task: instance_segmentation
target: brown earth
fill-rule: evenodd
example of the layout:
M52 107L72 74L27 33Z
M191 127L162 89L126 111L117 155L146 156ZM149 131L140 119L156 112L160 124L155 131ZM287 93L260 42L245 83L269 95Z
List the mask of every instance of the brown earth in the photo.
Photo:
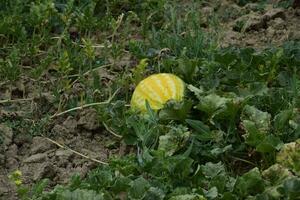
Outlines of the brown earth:
M201 12L204 17L202 26L207 28L208 31L216 31L220 34L220 39L219 43L221 47L233 46L240 47L252 47L260 49L273 46L278 46L289 40L300 40L300 7L297 6L286 9L279 7L274 7L275 3L262 6L256 3L249 3L243 7L239 6L231 1L216 1L219 3L208 4L201 8ZM211 26L209 21L215 17L219 18L220 23L217 27Z
M29 132L34 124L39 121L40 117L46 113L55 113L55 109L51 104L54 98L52 94L46 92L39 95L33 94L35 89L35 83L33 83L24 78L14 85L8 84L2 84L0 90L0 95L1 99L8 99L8 96L12 96L12 99L18 99L27 98L27 100L0 104L0 133L2 143L0 146L0 199L18 199L16 195L16 188L7 177L17 169L22 172L22 180L25 185L29 186L44 178L48 178L50 182L49 186L51 187L57 184L66 184L73 174L78 174L82 177L85 177L88 171L100 165L97 161L106 161L111 156L115 154L121 153L120 142L105 130L99 122L97 111L92 108L80 110L72 116L68 114L46 121L46 131L37 129L34 134ZM24 123L16 126L12 124L21 121ZM35 136L31 134L42 135L47 132L46 136ZM1 121L10 121L10 123L2 122ZM60 145L67 147L62 149ZM71 91L76 92L76 88ZM84 156L78 155L83 154Z

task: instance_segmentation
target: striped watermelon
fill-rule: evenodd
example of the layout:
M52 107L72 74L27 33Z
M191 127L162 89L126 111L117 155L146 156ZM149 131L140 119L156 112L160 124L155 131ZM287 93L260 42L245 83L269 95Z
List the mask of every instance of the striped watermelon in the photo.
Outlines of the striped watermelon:
M146 111L146 99L153 110L158 110L162 108L167 101L172 99L178 101L183 100L184 95L185 85L183 81L178 77L172 74L164 73L158 73L160 74L155 74L148 77L140 82L137 86L132 96L131 103L131 107L136 110L144 112Z

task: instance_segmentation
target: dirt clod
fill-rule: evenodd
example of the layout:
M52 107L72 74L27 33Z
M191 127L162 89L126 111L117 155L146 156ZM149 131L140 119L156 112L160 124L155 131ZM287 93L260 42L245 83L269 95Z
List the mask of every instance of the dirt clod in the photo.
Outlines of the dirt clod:
M69 150L60 149L55 152L55 156L59 157L60 159L69 160L73 154L74 153Z
M43 153L40 153L33 155L27 158L22 162L26 163L39 163L44 162L47 158L47 154Z
M33 180L35 181L40 180L44 178L48 178L51 179L56 176L56 171L53 165L49 162L46 162L41 164L36 168L38 169L34 171Z
M4 151L5 150L6 150L11 143L12 143L13 139L13 133L12 129L4 124L0 124L0 134L3 138Z
M266 12L262 17L264 21L269 21L276 18L286 19L285 12L284 14L284 9L278 8L273 8L275 9L271 9Z
M266 27L266 21L263 20L260 16L253 14L254 15L250 15L249 14L248 19L245 24L243 28L243 30L247 32L250 31L257 31L261 29Z
M100 128L99 119L99 117L96 111L97 110L92 109L89 109L85 110L80 113L80 117L78 121L78 126L80 126L87 130L95 130L99 128Z
M68 129L70 133L74 133L76 131L77 125L77 121L71 116L70 116L63 122L63 126L67 129Z
M54 144L49 142L49 141L42 137L34 137L32 141L31 148L31 154L34 154L43 153L49 150L54 148L55 146Z

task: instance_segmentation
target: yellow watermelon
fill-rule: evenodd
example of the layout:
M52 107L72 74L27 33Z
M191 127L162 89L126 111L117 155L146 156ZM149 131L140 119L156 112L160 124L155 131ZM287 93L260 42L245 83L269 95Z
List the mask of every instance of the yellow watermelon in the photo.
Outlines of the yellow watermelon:
M182 101L184 96L185 85L183 81L178 77L172 74L166 73L158 73L160 74L155 74L148 77L140 82L137 86L132 96L131 102L131 106L134 110L138 110L146 113L146 99L153 110L158 110L162 108L166 102L172 99L178 101Z

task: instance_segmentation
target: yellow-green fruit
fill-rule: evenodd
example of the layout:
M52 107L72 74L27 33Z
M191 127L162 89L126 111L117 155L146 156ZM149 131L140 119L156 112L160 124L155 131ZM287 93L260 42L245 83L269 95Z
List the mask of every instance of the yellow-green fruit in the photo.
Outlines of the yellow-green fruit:
M150 106L153 110L158 110L162 108L166 102L172 99L178 101L183 100L184 94L185 85L183 81L178 77L172 74L164 73L155 74L148 77L140 82L137 86L133 94L131 101L131 107L136 110L144 112L146 111L146 102L147 100Z

